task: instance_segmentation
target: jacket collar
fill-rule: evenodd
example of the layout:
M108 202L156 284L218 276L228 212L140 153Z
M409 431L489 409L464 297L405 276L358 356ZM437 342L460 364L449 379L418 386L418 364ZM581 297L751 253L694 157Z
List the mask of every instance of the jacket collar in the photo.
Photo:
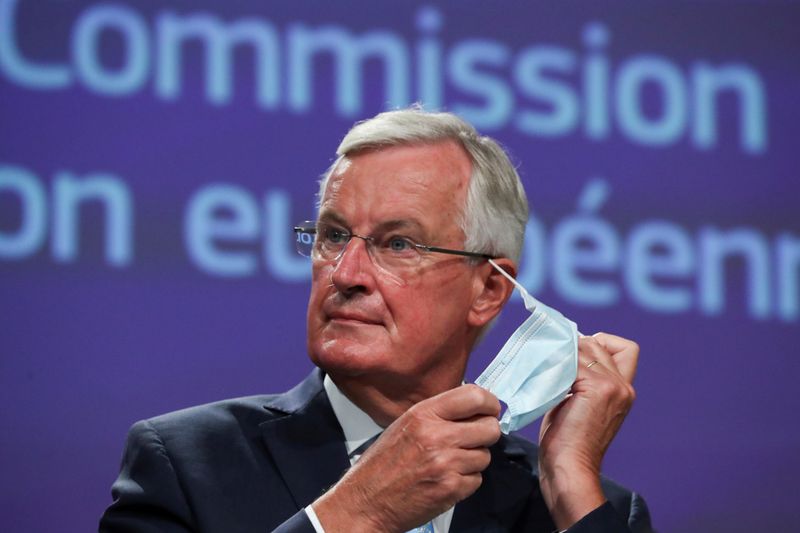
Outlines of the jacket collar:
M344 435L322 386L322 372L316 368L307 378L287 393L270 398L263 407L275 413L277 417L259 425L263 439L285 484L299 509L313 502L326 489L336 483L350 465L344 445Z

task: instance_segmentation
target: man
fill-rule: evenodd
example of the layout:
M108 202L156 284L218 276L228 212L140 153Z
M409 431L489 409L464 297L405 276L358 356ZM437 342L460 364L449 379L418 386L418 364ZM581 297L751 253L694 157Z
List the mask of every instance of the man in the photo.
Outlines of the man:
M307 318L309 355L319 370L287 394L238 399L189 409L135 424L130 433L121 472L112 489L115 500L101 520L101 531L410 531L605 531L650 531L649 515L642 499L600 477L600 461L632 404L638 348L633 342L606 333L579 339L579 371L570 397L545 416L538 447L520 437L500 434L498 398L475 385L462 385L470 350L510 297L513 286L485 257L492 257L498 267L515 276L528 214L527 203L519 178L501 148L454 115L410 109L385 113L355 126L341 143L337 159L321 183L318 221L296 228L299 242L311 249L313 278Z

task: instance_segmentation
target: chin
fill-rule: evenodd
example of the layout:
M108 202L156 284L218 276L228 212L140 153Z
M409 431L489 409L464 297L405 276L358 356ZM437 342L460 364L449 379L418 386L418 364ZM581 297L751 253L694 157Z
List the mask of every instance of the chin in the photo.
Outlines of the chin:
M366 343L358 342L348 339L336 338L338 339L309 342L309 355L313 363L327 373L334 373L352 375L358 375L383 367L380 355L383 351L374 343Z

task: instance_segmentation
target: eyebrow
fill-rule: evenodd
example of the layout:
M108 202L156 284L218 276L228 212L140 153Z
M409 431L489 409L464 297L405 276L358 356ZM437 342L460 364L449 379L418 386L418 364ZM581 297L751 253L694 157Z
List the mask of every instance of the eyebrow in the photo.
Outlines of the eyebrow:
M420 234L425 235L425 230L421 223L414 219L394 219L382 222L378 225L377 229L384 232L398 230L414 230Z
M321 211L318 217L318 220L324 222L331 222L336 223L342 226L349 226L346 220L340 215L333 211L328 210L324 211Z
M427 231L420 222L413 218L411 219L392 219L381 222L373 229L371 233L380 232L387 232L397 230L411 230L416 232L423 239L428 237ZM323 222L335 223L345 227L350 228L350 226L343 216L333 211L326 211L319 214L319 220Z

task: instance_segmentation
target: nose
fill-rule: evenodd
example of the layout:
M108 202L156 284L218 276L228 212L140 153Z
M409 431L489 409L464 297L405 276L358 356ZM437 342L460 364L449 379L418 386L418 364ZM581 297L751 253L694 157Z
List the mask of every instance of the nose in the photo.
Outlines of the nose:
M367 238L356 235L352 235L350 240L346 245L338 259L331 274L331 281L338 291L342 294L349 296L359 293L370 293L375 287L375 283L372 260L369 255Z

